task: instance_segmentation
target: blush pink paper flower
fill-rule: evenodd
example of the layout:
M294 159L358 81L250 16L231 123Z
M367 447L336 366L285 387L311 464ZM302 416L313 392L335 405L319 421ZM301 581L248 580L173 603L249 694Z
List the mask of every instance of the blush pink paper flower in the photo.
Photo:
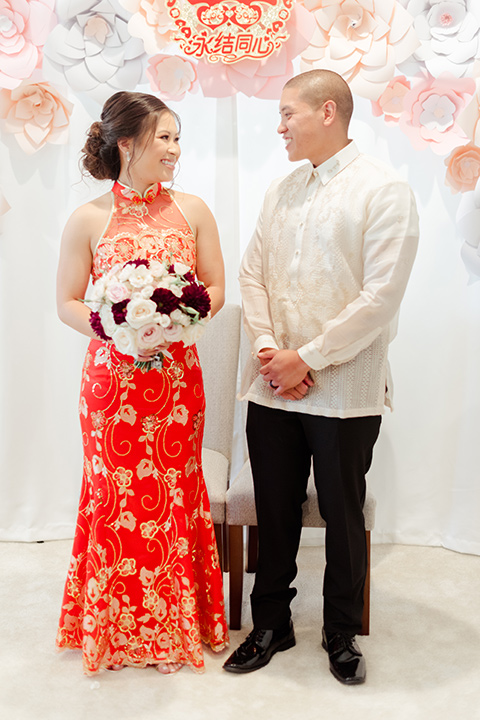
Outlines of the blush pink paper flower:
M30 76L41 60L41 49L45 42L49 33L57 22L54 12L55 0L0 0L0 87L13 89L19 85L22 80Z
M467 138L457 121L459 114L475 91L475 83L472 79L464 78L459 79L447 74L434 78L425 72L412 81L412 88L404 97L404 111L399 120L399 127L406 133L415 149L420 150L430 147L436 154L444 155L450 152L457 146L463 144Z
M198 63L197 68L198 78L204 95L210 97L225 97L233 95L240 91L246 95L266 99L279 99L284 83L294 75L292 60L300 54L308 45L314 30L311 13L298 3L294 3L290 17L286 24L286 29L289 35L288 41L282 44L281 48L263 62L249 59L230 64L212 63L203 60Z
M377 100L387 87L394 74L396 65L409 57L418 46L419 41L412 26L413 18L397 0L303 0L304 5L312 11L316 25L315 32L309 47L301 55L301 70L305 71L317 68L329 69L338 73L349 83L353 92L371 100Z
M445 161L447 168L445 182L451 189L453 193L462 193L474 190L480 175L480 148L470 142L469 144L455 148L450 155Z
M182 100L187 92L194 92L198 86L195 65L189 60L177 55L157 55L149 59L149 65L146 71L152 89L160 94L161 98L168 101L173 100Z
M14 135L17 142L25 153L32 154L38 151L48 143L57 144L65 144L68 139L68 133L70 118L73 108L72 104L47 82L31 83L25 80L19 87L13 90L0 90L0 117L3 121L2 125L5 131Z
M378 117L384 115L385 122L388 124L397 124L403 111L404 99L411 87L410 81L404 76L396 76L389 82L387 87L380 97L377 102L372 102L372 109L373 115Z
M173 40L173 30L175 30L175 25L166 7L165 0L119 0L121 5L129 12L133 14L128 23L128 29L131 35L142 40L144 44L145 52L151 55L154 55L167 46Z

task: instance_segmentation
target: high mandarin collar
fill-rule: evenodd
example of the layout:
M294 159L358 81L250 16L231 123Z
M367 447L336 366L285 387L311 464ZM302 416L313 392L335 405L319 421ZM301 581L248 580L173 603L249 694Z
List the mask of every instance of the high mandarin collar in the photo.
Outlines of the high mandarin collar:
M322 184L326 184L349 164L359 155L359 151L354 141L350 141L347 145L334 155L318 166L314 168L310 162L307 166L306 184L313 178L319 178Z
M152 203L155 199L163 190L161 183L154 183L145 190L143 196L136 190L123 184L117 180L114 184L112 190L118 196L129 199L131 201L135 204L148 203Z

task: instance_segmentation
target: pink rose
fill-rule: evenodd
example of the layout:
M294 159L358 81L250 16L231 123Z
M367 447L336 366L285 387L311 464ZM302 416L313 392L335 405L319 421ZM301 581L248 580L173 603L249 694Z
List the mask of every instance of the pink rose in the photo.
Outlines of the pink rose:
M130 293L125 285L121 283L116 283L109 286L106 291L106 295L109 300L113 303L120 302L130 297Z
M152 349L157 347L164 343L166 339L164 333L165 332L163 328L155 323L150 323L142 327L138 332L137 336L138 350L143 350Z
M455 148L448 158L444 159L447 167L445 182L451 189L452 193L465 192L474 190L480 175L480 148L471 143Z
M170 343L179 341L181 339L183 332L183 326L175 324L171 324L164 328L164 333L166 342Z

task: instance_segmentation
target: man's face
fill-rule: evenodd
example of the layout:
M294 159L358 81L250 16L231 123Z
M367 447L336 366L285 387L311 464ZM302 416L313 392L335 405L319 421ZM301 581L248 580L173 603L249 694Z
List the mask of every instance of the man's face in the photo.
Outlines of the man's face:
M296 161L308 159L316 166L329 157L323 122L324 114L324 106L315 109L301 98L298 88L287 88L283 91L280 101L280 113L281 119L277 131L284 138L289 161Z

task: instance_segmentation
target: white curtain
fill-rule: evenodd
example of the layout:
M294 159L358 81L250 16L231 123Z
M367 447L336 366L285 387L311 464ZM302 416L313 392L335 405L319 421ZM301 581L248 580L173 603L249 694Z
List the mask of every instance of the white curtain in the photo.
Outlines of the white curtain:
M416 195L421 219L420 249L401 311L399 333L390 350L395 386L395 412L385 416L368 481L378 500L375 541L440 545L459 551L480 554L480 444L479 440L480 390L480 282L471 282L462 262L454 218L459 201L444 184L445 168L442 160L429 151L415 153L405 135L371 115L369 103L356 98L356 109L350 132L362 151L389 161L410 183ZM96 116L77 103L74 110L68 146L47 146L27 159L11 136L3 135L0 145L1 186L11 209L1 220L0 251L1 255L0 324L2 343L0 372L1 404L0 462L0 539L27 541L69 537L73 534L81 477L81 441L77 410L81 368L86 340L59 322L55 308L55 276L62 226L75 207L105 190L105 185L83 181L78 170L78 158L86 130ZM239 260L252 232L264 193L271 180L292 170L277 132L278 103L239 96L217 101L192 94L173 106L182 118L182 158L177 187L201 196L214 211L220 228L227 271L227 300L239 302L237 275ZM237 446L241 448L241 427L237 429Z

